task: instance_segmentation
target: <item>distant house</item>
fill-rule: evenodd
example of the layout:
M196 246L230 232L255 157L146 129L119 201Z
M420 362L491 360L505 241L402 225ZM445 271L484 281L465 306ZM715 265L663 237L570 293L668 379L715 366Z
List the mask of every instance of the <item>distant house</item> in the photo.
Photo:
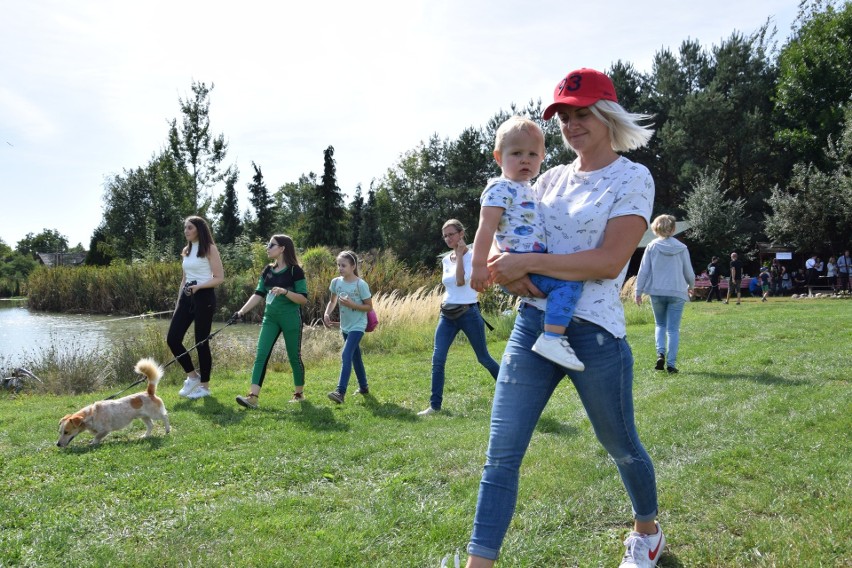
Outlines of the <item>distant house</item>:
M84 263L87 253L85 250L80 252L46 253L36 253L41 264L49 267L62 266L79 266Z

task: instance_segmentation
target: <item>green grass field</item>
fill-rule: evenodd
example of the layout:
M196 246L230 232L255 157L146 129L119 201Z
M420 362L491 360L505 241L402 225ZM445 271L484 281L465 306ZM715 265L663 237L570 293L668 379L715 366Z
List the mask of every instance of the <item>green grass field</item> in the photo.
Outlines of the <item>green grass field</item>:
M339 363L331 359L307 364L306 403L288 404L293 385L287 372L268 375L257 412L236 406L233 396L247 392L249 369L214 374L214 397L189 402L177 396L179 376L170 373L159 389L172 416L173 432L166 437L158 422L154 437L141 441L142 423L108 436L100 447L89 448L89 434L80 435L65 451L56 447L58 418L115 391L69 396L0 393L0 566L137 566L438 567L443 556L467 545L486 444L493 382L465 343L457 341L448 360L444 413L422 419L415 414L428 405L431 346L426 332L412 336L418 344L380 354L381 334L395 334L387 324L364 343L371 395L348 395L345 405L335 406L324 395L335 386ZM635 393L638 428L657 470L662 523L669 543L660 567L852 566L852 391L852 300L773 300L766 305L751 299L740 306L694 302L685 311L677 376L654 371L653 325L645 313L631 314L628 335L636 360ZM540 422L523 466L519 503L498 567L618 566L630 521L630 506L613 464L597 443L569 382L558 390ZM503 340L490 343L492 355L502 354Z

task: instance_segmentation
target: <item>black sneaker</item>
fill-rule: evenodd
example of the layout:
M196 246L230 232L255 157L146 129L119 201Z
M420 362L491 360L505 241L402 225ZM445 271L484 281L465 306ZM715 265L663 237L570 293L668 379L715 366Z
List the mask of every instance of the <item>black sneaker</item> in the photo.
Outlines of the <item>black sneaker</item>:
M668 366L666 369L669 374L675 374L679 372L678 369L672 366Z
M369 393L369 388L367 387L361 388L359 387L355 393L356 394L365 395Z
M338 392L340 391L332 391L327 395L330 400L335 402L341 405L344 401L345 394Z
M658 358L656 362L655 369L656 370L664 370L665 364L665 358L664 354L658 354Z

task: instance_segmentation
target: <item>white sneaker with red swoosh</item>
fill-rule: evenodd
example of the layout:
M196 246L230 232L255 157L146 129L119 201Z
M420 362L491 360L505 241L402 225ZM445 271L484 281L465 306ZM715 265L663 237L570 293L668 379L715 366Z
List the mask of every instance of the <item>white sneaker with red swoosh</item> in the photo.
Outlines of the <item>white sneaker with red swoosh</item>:
M654 568L665 546L665 538L658 522L656 523L657 529L657 533L652 535L647 535L635 532L631 532L624 542L626 549L625 553L619 568Z

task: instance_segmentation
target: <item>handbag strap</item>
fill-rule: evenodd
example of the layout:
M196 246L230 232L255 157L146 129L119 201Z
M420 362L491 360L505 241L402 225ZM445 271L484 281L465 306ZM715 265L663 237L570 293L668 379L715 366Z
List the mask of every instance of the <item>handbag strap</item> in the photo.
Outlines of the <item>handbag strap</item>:
M479 313L481 318L490 331L494 331L494 327L486 320L482 314L482 312L481 307L479 302L476 302L476 305L479 310Z

